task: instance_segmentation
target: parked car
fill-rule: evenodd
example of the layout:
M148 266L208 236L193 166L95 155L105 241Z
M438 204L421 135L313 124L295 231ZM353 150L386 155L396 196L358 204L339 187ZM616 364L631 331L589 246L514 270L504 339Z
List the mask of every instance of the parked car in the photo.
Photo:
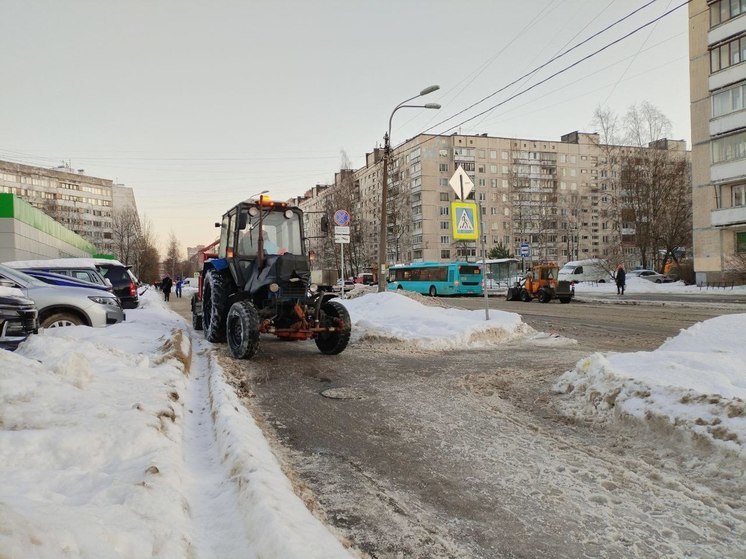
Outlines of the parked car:
M103 285L111 286L114 294L120 299L123 308L137 308L139 301L137 287L138 279L130 272L129 267L116 260L99 258L65 258L64 259L36 260L5 262L4 264L13 268L27 271L31 269L68 275Z
M102 327L123 321L125 316L118 298L114 295L99 289L59 286L51 285L22 272L4 265L0 265L0 286L13 287L22 291L24 296L33 301L38 312L39 327L48 328L76 325L84 325L96 327Z
M17 261L4 262L5 265L23 271L28 274L43 280L44 278L36 275L34 272L44 272L62 275L82 281L88 282L106 288L112 288L111 282L105 279L103 275L96 269L94 259L68 258L62 259Z
M643 279L656 283L667 283L673 281L671 278L666 275L647 269L637 269L626 272L626 278L637 277Z
M576 282L581 282L585 281L603 283L613 280L607 265L603 260L597 259L585 259L581 260L567 262L558 272L558 279Z
M75 278L76 277L55 272L51 272L34 269L21 269L21 271L46 283L53 285L75 287L81 287L97 289L105 291L112 292L114 288L108 283L93 283ZM105 279L101 275L101 280Z
M38 332L39 325L38 320L38 314L33 301L23 296L21 291L5 287L0 287L0 349L13 350L30 335Z
M138 285L138 280L130 270L131 267L114 260L98 259L94 259L97 270L112 284L114 293L120 300L123 308L128 309L133 309L137 308L139 304Z

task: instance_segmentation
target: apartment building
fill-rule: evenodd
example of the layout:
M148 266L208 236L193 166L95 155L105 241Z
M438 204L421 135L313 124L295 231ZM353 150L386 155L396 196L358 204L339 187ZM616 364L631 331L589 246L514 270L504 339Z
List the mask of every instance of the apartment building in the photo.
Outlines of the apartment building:
M746 2L737 0L694 0L689 4L690 80L692 134L694 266L698 282L730 280L731 272L737 265L737 257L746 258L746 109Z
M66 166L51 169L26 165L4 161L0 161L0 192L13 194L42 211L95 246L101 254L113 252L112 235L112 221L113 211L118 207L130 206L136 209L134 194L131 188L114 184L111 180L87 176L82 169L76 170Z
M418 135L392 150L389 173L387 259L387 265L401 262L471 260L482 256L481 242L457 241L452 237L450 207L456 196L448 182L459 165L465 170L475 186L470 196L480 205L484 253L500 244L517 255L520 243L529 243L533 259L560 261L590 258L605 258L626 263L630 268L640 264L640 256L635 244L635 218L624 218L625 194L621 180L624 163L641 149L600 144L598 134L573 132L556 141L492 137L485 135ZM367 155L365 166L352 172L347 182L337 180L324 191L325 200L336 200L332 193L347 189L349 206L338 206L351 212L353 241L360 255L359 269L379 269L377 264L383 151L375 150ZM674 151L686 158L688 154L683 141L662 140L649 149ZM312 196L300 203L310 208ZM316 200L317 212L327 207Z

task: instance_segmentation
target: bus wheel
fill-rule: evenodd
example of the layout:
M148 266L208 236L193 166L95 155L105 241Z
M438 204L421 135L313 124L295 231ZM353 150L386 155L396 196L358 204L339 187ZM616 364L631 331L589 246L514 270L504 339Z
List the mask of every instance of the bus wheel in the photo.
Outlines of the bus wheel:
M437 295L437 291L435 287L436 286L430 286L429 293L430 296L432 297L436 297Z

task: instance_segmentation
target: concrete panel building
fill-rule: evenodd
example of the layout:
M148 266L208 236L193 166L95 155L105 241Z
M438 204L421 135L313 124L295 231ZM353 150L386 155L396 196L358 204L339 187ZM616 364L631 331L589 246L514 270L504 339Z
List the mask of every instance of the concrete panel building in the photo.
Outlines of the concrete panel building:
M732 271L737 265L737 257L746 258L746 2L727 0L694 0L689 5L690 81L692 136L694 266L697 282L718 281L732 279Z
M112 221L114 212L124 204L136 208L134 194L131 188L120 185L114 185L111 180L87 176L82 169L77 170L64 166L53 169L37 167L4 161L0 161L0 193L14 194L45 213L95 246L100 253L113 253L112 234Z
M635 223L625 219L621 172L624 161L640 152L640 148L602 145L597 134L573 132L556 141L454 134L446 136L422 134L392 149L389 176L387 214L387 265L405 262L471 260L482 257L481 242L457 241L452 237L450 205L457 197L448 182L459 165L466 171L474 185L471 196L481 207L481 234L486 253L499 244L518 255L520 243L529 243L533 259L563 262L587 258L603 258L623 262L631 268L640 264L640 256L635 246ZM362 259L354 271L377 270L382 181L382 150L375 150L367 155L365 166L352 172L349 181L339 178L321 194L306 197L300 206L318 211L325 208L324 199L335 199L339 208L350 210L353 241ZM667 150L688 157L684 141L663 140L646 149ZM349 190L349 196L338 196L340 190ZM349 200L349 207L340 206L340 201Z

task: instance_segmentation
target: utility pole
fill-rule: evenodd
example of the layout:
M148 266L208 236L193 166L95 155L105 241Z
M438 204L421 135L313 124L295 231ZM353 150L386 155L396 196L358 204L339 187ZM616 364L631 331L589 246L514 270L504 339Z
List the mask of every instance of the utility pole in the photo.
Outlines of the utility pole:
M378 262L379 266L378 281L378 292L382 292L386 291L386 280L385 276L386 270L387 225L387 205L388 183L388 171L390 147L390 141L389 134L385 132L384 139L383 170L383 183L381 195L381 209L379 239Z

